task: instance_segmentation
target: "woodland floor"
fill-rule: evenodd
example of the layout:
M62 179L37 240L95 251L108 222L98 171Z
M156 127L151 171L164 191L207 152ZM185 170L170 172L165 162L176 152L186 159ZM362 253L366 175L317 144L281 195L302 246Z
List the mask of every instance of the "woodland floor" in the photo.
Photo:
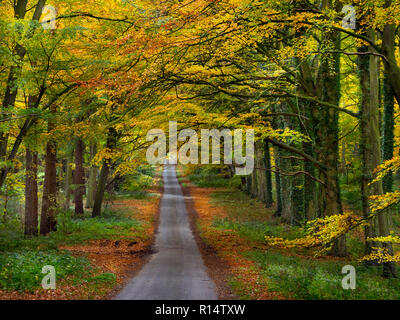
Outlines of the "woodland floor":
M206 265L210 275L216 284L219 297L222 300L231 299L250 298L260 300L283 299L278 293L266 291L267 285L260 277L260 273L254 262L244 257L241 252L254 248L257 244L251 241L245 241L239 236L229 231L215 230L212 226L213 220L217 218L224 219L227 215L226 210L222 207L218 207L210 203L212 193L217 191L213 188L199 188L191 185L184 188L184 192L187 197L187 205L192 215L192 223ZM241 292L240 293L232 279L237 279L243 289L247 288L249 293Z
M160 195L160 187L148 191L149 196L143 199L118 199L113 202L111 208L112 212L124 212L126 219L132 218L140 224L140 230L134 229L118 238L118 224L111 225L109 229L114 229L114 233L101 239L82 241L72 244L57 244L59 252L65 252L77 258L81 257L89 261L91 268L90 276L83 279L77 279L75 274L58 281L56 290L49 290L37 289L33 291L0 291L0 299L9 300L53 300L100 299L108 299L113 297L124 285L143 265L151 253L151 249L154 236L154 231L157 227Z
M362 234L357 230L346 239L351 249L347 258L316 257L309 251L281 250L269 247L265 242L265 236L278 236L293 239L302 235L302 229L283 224L273 216L273 211L234 187L198 187L196 178L182 175L182 170L177 171L185 197L185 202L190 218L191 225L209 275L214 281L219 299L248 299L257 300L292 299L400 299L400 279L382 279L380 267L367 268L357 260L363 252ZM57 281L57 290L48 291L39 288L41 279L37 278L34 290L9 289L0 291L0 300L17 300L112 299L136 274L148 260L152 252L155 231L157 227L161 192L161 184L148 191L143 199L135 199L129 196L118 197L110 207L110 212L99 220L90 219L89 212L83 217L72 221L72 227L61 221L59 230L48 237L39 237L32 240L24 239L23 234L14 234L8 230L0 230L0 262L5 266L0 273L1 285L22 284L32 278L32 274L41 274L33 263L41 267L53 255L65 255L76 268L67 263L70 272ZM342 267L349 264L355 266L357 271L357 290L344 290L341 285ZM20 273L19 265L32 269L30 274ZM400 228L400 221L393 219L394 228ZM10 264L4 264L4 256L12 259ZM206 177L204 181L212 181L212 178Z
M313 299L319 300L330 299L400 299L400 279L385 279L381 277L381 271L379 267L367 268L357 260L363 253L362 234L357 230L347 238L350 249L349 256L345 258L337 258L326 256L316 258L311 251L281 250L269 247L265 242L265 235L276 236L292 239L301 236L302 229L282 224L278 219L273 217L273 209L265 208L265 205L234 188L228 187L199 187L191 180L191 176L180 175L180 181L187 199L186 203L192 218L192 224L209 273L217 285L219 299L249 299L253 300L290 299L302 300ZM356 267L357 274L357 290L343 290L341 283L344 276L341 272L343 266L350 264Z

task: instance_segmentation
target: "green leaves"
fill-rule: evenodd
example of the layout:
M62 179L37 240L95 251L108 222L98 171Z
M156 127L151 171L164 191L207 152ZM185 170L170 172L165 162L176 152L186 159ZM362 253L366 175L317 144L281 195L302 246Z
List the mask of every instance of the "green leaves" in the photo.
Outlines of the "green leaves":
M75 258L68 254L51 251L43 252L28 251L24 252L13 252L0 256L0 288L4 290L33 291L41 286L41 281L44 275L41 272L44 265L51 265L55 267L57 280L63 279L69 275L73 274L77 277L82 277L88 274L91 269L91 266L88 260L84 258Z

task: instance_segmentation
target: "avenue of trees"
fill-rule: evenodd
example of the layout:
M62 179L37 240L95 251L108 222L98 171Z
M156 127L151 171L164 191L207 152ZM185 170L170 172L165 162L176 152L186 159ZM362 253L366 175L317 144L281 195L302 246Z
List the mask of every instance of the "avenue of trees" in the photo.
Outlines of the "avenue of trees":
M400 67L399 44L400 1L382 0L337 1L331 0L244 0L88 1L2 0L0 4L0 185L4 206L3 221L7 219L7 199L15 192L23 189L25 234L29 236L45 235L55 230L58 212L73 204L76 216L90 208L93 218L100 215L105 193L119 177L132 173L145 162L146 134L149 129L167 127L169 120L177 120L182 128L256 128L255 173L242 179L242 189L275 210L275 215L287 224L304 225L307 221L333 216L343 216L349 209L343 198L343 185L355 187L361 204L360 219L341 225L328 236L329 253L338 256L347 255L346 233L357 224L365 223L365 255L373 254L379 246L385 255L384 276L396 276L394 244L398 239L390 234L392 208L400 200L395 171L400 165L396 125L400 98ZM47 4L57 8L56 29L43 29L43 9ZM347 13L341 10L349 4L355 9L354 29L342 24ZM376 237L383 241L368 241Z

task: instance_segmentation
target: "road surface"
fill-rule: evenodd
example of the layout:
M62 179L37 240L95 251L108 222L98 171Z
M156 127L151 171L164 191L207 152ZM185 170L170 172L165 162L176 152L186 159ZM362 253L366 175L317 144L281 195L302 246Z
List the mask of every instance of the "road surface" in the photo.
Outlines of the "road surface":
M174 165L164 165L163 179L164 183L164 191L160 206L160 223L155 243L155 253L136 277L132 279L124 289L116 296L116 300L217 300L215 285L207 274L202 258L191 230L181 188L178 182Z

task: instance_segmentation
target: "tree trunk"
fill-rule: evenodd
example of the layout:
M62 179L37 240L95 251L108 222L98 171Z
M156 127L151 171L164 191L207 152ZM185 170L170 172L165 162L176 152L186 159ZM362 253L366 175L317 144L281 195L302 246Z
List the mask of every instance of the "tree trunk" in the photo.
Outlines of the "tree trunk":
M107 180L109 174L110 168L111 162L110 164L110 159L104 159L99 178L96 194L95 200L92 212L92 217L96 217L101 216L101 210L105 191ZM109 130L107 140L106 146L109 151L115 149L117 141L117 133L115 129L111 127Z
M49 141L48 141L46 146L45 165L45 175L43 188L42 207L41 217L40 232L43 236L51 232L56 230L57 196L57 180L56 163L57 165L56 150L57 146L54 138L50 137ZM48 132L51 133L54 127L53 120L49 120L48 128ZM52 113L56 113L55 107L51 108Z
M78 138L76 142L75 151L75 160L74 183L74 194L75 210L75 214L80 215L84 214L83 201L83 196L85 193L85 184L84 173L83 160L84 146L82 138Z
M56 157L56 144L53 142L48 142L46 147L45 166L45 174L43 190L42 207L41 217L40 232L43 236L51 232L56 230L56 223L57 203L56 199L57 193Z
M281 175L280 179L281 186L282 208L282 220L293 225L299 225L302 219L303 211L303 193L302 188L303 182L303 178L302 174L298 174L298 172L302 171L302 166L299 160L293 159L293 154L289 151L280 149L279 154L280 159L279 164ZM288 116L281 116L281 128L293 130L298 129L292 117ZM285 103L283 103L276 109L282 113L290 111L289 106Z
M383 30L382 45L382 52L385 57L383 60L385 68L385 73L388 81L392 90L392 92L398 103L400 106L400 68L397 62L395 51L396 26L392 24L386 24ZM385 7L387 8L392 4L392 0L385 0Z
M274 214L275 217L281 217L282 213L282 202L281 183L281 178L279 166L279 154L278 147L274 147L274 151L275 169L275 173L276 193L276 201L277 205L276 206L276 210Z
M291 171L291 165L290 160L285 158L290 154L284 150L279 150L279 163L280 179L282 206L281 217L284 222L291 224L293 221L293 210L294 212L293 203L293 181L292 177L286 175Z
M265 163L265 159L263 147L261 142L259 141L260 142L256 142L255 149L255 167L256 167L253 173L254 175L254 181L256 186L255 191L255 195L260 201L265 202L266 196L266 178Z
M293 201L292 225L301 225L305 219L304 214L304 196L303 192L304 180L304 174L295 174L292 178L293 180L292 185L293 190L292 192L293 196L292 203ZM291 159L291 165L293 173L303 171L303 166L302 162L296 159Z
M321 106L315 106L313 109L313 118L316 125L315 130L318 149L317 152L319 162L324 165L324 170L320 170L321 190L320 212L322 216L327 216L341 214L343 213L338 175L338 167L339 159L338 154L339 148L338 141L339 121L338 110L333 108L328 108ZM335 30L326 28L323 32L321 42L321 48L332 48L333 52L326 52L321 58L317 81L317 93L320 101L327 102L333 105L339 106L340 98L340 56L337 52L341 49L340 45L341 41L339 32ZM346 243L344 235L334 245L331 254L337 256L346 256ZM334 9L334 5L332 0L323 0L323 7Z
M265 189L266 187L265 196L265 203L267 208L268 208L272 207L273 203L272 186L271 159L270 144L267 142L265 142L265 158L264 156L265 162L265 166L266 172L265 170L266 180L266 184Z
M104 161L101 169L97 188L95 200L92 213L92 217L96 217L101 216L101 209L105 190L108 176L110 168L108 161Z
M73 155L70 151L67 159L66 162L66 171L64 181L64 190L65 196L64 209L67 210L70 208L71 191L72 177L72 171L71 164L73 160Z
M362 92L362 97L360 115L361 113L361 152L363 161L362 176L362 193L363 213L364 217L369 217L371 213L369 202L370 195L379 195L383 194L383 189L382 182L378 181L372 184L374 170L381 164L380 128L379 123L379 61L376 56L360 55L358 59L359 68L360 84ZM366 241L365 250L367 255L372 252L372 248L379 245L366 240L378 236L384 237L389 235L389 220L388 211L384 211L371 221L370 225L365 228L365 235ZM395 269L393 263L384 263L384 276L396 275ZM383 243L383 247L387 249L391 255L393 253L392 243ZM374 49L367 46L363 46L358 49L360 53L369 51ZM374 31L370 30L369 34L373 40L374 37Z
M32 152L27 145L26 152L26 166L25 189L25 235L29 237L36 236L38 235L38 193L37 176L38 160L38 156L37 152ZM38 100L37 96L30 95L28 98L28 107L29 109L33 108L36 104Z
M383 127L383 159L384 161L393 159L394 147L394 94L391 85L390 72L388 63L383 65L385 65L384 74L384 86L383 90L384 94L384 104ZM394 26L389 25L384 28L386 47L386 54L390 57L395 57L395 51ZM383 190L385 193L392 192L393 186L393 176L391 172L383 178Z
M251 175L248 175L245 177L246 181L246 192L250 197L251 195Z
M304 166L305 175L304 176L304 186L303 193L304 209L303 213L306 220L315 220L320 214L318 211L318 201L317 197L318 193L318 187L316 181L314 180L317 174L317 171L313 163L309 161L305 161ZM315 123L312 122L317 120L313 118L313 111L316 106L312 106L312 104L304 101L301 105L304 115L308 118L298 122L302 133L309 137L312 141L316 141ZM300 65L300 73L302 81L301 80L302 85L298 89L302 94L314 96L317 94L311 66L307 63L302 63L298 60L297 64ZM307 154L314 158L317 158L314 149L313 142L304 141L303 144L303 151Z
M25 235L29 237L36 236L38 235L38 197L37 176L37 172L38 158L37 153L33 153L31 150L27 149L26 152L26 173L25 196Z
M98 169L96 165L92 164L89 171L89 175L88 188L87 193L86 208L93 208L95 196L96 196L96 182ZM92 143L90 147L90 152L91 160L92 162L97 153L97 147L95 143Z
M306 161L304 165L304 169L306 173L304 180L304 190L303 194L304 202L304 215L307 220L313 220L317 218L317 201L316 197L317 193L316 181L311 178L316 176L316 171L314 166L310 161ZM303 149L308 155L313 155L313 148L311 143L305 142L303 144Z
M383 137L383 159L384 161L392 159L394 154L394 96L388 80L387 75L385 75L384 80L384 102ZM388 175L383 178L383 189L384 193L393 192L393 177L392 172L389 172Z

